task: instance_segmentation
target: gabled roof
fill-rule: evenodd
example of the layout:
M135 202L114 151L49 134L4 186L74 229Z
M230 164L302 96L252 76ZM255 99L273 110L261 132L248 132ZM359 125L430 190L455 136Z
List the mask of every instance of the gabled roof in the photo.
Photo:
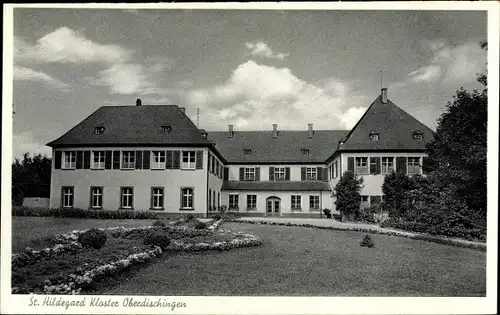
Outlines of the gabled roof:
M59 138L46 145L53 147L67 146L114 145L188 145L211 146L210 142L202 136L198 129L193 123L177 105L142 105L140 106L104 106L100 108ZM95 128L99 126L104 127L104 132L96 135ZM171 127L170 132L164 132L162 126Z
M308 131L292 131L288 130L278 131L278 137L274 140L273 133L270 129L269 131L234 131L231 139L228 131L208 131L208 139L214 142L216 148L227 161L229 163L324 163L327 158L335 152L338 142L343 136L347 134L348 130L315 130L311 139L309 135ZM309 154L303 154L302 149L309 149ZM250 149L252 154L246 154L245 149Z
M339 151L388 150L416 151L421 150L425 150L425 145L434 138L433 131L389 100L385 103L382 102L382 97L378 96L358 122L346 136L343 144L339 147ZM414 139L413 135L415 131L420 132L423 136L423 140L418 140ZM374 141L369 137L372 132L379 135L378 141Z
M328 182L320 181L228 181L223 183L221 190L230 190L234 191L239 190L262 191L332 191Z

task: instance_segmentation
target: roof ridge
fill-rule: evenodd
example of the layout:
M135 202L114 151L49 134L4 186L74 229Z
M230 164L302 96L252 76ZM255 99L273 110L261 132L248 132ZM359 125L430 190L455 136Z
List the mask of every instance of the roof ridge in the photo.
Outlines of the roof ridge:
M102 108L104 107L109 108L121 108L128 107L132 108L139 107L149 107L164 106L175 107L179 107L179 105L173 104L144 104L139 106L135 105L103 105L99 107Z

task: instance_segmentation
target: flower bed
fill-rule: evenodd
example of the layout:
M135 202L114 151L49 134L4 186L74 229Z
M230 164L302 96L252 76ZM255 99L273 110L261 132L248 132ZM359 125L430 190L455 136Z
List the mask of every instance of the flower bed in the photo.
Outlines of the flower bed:
M217 229L222 223L224 221L221 219L217 219L219 220L214 220L212 224L209 227L208 225L208 230L212 230L212 231Z

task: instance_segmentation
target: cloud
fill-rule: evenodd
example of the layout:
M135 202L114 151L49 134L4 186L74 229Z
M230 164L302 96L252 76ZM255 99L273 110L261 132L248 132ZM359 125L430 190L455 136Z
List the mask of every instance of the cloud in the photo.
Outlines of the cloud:
M69 92L71 90L71 86L57 79L56 79L45 73L41 72L28 68L20 66L14 66L14 81L36 81L41 82L58 89L65 92Z
M408 75L411 81L416 82L430 82L429 83L441 81L446 83L451 82L471 82L476 80L477 73L485 71L486 55L485 51L480 48L479 42L468 42L454 46L446 44L443 40L436 40L424 42L424 47L432 53L432 58L427 65L421 67L409 73Z
M307 123L314 123L316 129L338 129L350 127L358 111L346 108L348 89L348 85L335 78L331 78L327 83L337 82L334 84L327 84L320 86L309 83L297 77L287 68L279 68L258 64L252 61L247 61L236 68L224 84L213 86L209 88L193 90L186 95L186 102L194 107L200 107L200 127L208 129L220 129L221 123L234 125L238 128L269 129L274 122L286 129L307 129ZM349 95L350 103L358 97Z
M82 64L89 62L97 62L116 63L126 61L132 57L133 52L116 45L105 45L94 42L86 38L78 32L66 27L62 27L37 40L35 45L30 45L21 39L16 38L14 42L14 57L16 61L21 62L63 63Z
M340 119L343 124L349 129L353 129L352 128L359 120L366 111L368 109L365 107L354 107L350 108L341 115Z
M50 157L52 153L51 148L44 145L36 141L33 136L30 132L25 132L21 134L13 134L13 150L12 155L13 153L13 158L22 158L24 153L28 152L32 156L39 153L43 155L44 154Z
M256 43L246 42L245 45L247 49L249 54L253 56L257 56L263 58L277 59L282 60L286 58L290 54L280 53L274 52L267 44L261 41L257 41Z

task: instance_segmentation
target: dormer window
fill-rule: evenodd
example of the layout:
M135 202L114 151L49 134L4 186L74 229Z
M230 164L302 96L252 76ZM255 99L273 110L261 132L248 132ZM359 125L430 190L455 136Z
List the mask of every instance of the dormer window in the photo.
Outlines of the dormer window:
M374 141L378 141L379 139L379 133L375 131L372 130L370 133L370 135L369 135L371 140Z
M301 149L302 154L309 154L309 149L305 148Z
M413 137L414 139L419 141L423 140L423 134L422 132L417 130L418 131L414 131L413 133Z
M103 133L105 129L104 126L96 126L94 129L94 133L97 135L99 135Z
M171 130L172 129L170 125L163 125L162 127L161 125L162 132L165 133L169 133Z
M252 150L250 149L244 149L245 156L246 155L250 155L252 152Z

